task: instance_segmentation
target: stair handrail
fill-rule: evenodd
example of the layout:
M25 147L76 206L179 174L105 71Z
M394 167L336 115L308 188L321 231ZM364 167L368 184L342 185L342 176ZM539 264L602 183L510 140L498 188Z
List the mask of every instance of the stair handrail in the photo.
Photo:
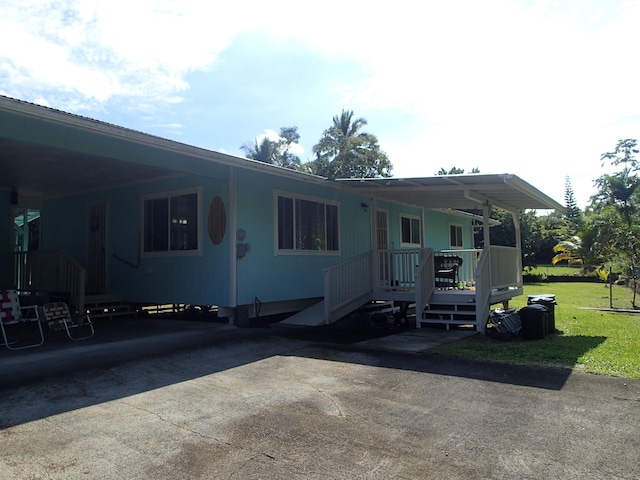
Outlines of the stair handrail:
M493 290L505 290L514 287L522 287L522 275L520 265L520 249L516 247L498 246L493 245L484 249L479 260L475 275L476 293L476 320L478 330L484 327L489 316L491 303L491 298Z
M474 278L476 289L476 331L484 330L490 311L490 301L492 288L491 285L491 247L483 249L479 259Z
M33 251L16 252L12 253L13 276L12 283L19 292L40 293L64 292L69 294L69 301L80 311L84 310L85 297L86 269L64 250L31 250Z
M342 309L352 303L370 297L372 290L372 252L369 251L323 270L324 280L324 319L326 323L330 323L334 317L339 316Z
M415 294L416 316L422 315L422 310L425 308L435 291L435 273L434 250L431 248L425 248L421 250L421 261L416 268L415 278L416 278Z

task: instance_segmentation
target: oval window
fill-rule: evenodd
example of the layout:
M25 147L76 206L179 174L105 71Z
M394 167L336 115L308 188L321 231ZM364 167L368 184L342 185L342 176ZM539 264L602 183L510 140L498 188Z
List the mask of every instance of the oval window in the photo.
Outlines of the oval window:
M216 196L211 203L208 215L208 230L209 236L213 244L217 245L221 243L224 237L226 229L226 214L224 204L221 198Z

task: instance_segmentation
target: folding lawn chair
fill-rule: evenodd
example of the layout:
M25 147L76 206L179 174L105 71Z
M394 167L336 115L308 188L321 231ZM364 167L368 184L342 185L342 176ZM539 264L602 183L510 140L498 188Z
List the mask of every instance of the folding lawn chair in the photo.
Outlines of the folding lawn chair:
M2 332L4 343L10 350L17 350L39 346L44 343L44 335L38 313L38 307L35 305L21 307L18 294L16 290L4 290L0 292L0 328ZM36 322L39 331L40 337L39 341L19 346L11 346L19 342L19 338L9 342L6 327L30 322Z
M73 340L81 340L91 338L94 334L94 327L89 315L72 316L66 303L62 302L56 302L52 303L48 303L43 306L44 317L44 321L53 332L65 331L68 337ZM86 327L91 332L83 336L73 336L71 331L81 327Z
M516 310L517 309L506 310L500 309L496 309L490 312L490 320L496 332L503 334L509 334L516 336L520 334L522 327L521 320Z

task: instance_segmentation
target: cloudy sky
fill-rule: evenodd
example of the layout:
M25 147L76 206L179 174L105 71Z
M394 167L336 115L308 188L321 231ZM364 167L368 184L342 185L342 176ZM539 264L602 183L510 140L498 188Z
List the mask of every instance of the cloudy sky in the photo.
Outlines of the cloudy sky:
M432 176L442 167L479 168L482 173L514 173L564 204L565 178L568 174L579 204L583 207L594 192L592 181L602 173L600 154L612 150L620 138L640 138L640 65L638 61L640 0L521 0L395 1L325 0L321 2L261 1L210 2L186 0L0 0L0 94L242 157L241 145L281 127L297 126L301 137L299 154L303 160L313 159L312 148L335 115L345 108L368 121L365 131L375 134L392 161L395 177Z

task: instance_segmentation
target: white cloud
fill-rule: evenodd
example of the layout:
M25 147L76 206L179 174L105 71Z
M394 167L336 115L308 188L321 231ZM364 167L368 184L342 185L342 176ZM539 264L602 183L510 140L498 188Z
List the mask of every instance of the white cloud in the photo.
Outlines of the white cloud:
M393 161L397 176L432 175L441 167L459 166L469 170L477 165L484 173L513 172L563 202L565 175L569 175L581 204L585 204L593 191L592 181L602 173L599 160L600 153L614 147L619 138L637 138L640 125L640 98L636 92L640 69L634 59L637 42L635 25L640 22L639 2L626 2L617 9L612 5L604 19L594 20L603 13L599 7L589 10L590 4L575 2L572 9L561 10L566 4L542 1L527 9L524 3L498 2L474 2L465 4L442 2L437 9L427 8L427 13L437 11L438 22L428 18L419 31L410 19L403 27L411 32L397 37L411 41L396 45L396 51L382 49L379 58L370 58L371 74L365 81L342 90L346 100L358 113L373 109L403 109L414 117L414 140L387 138L379 134L381 144ZM625 134L620 124L624 118L627 124Z
M55 92L61 91L82 96L89 102L103 102L116 95L151 99L155 102L175 101L177 93L185 91L188 87L184 77L190 70L207 68L239 28L223 23L213 26L216 16L212 6L199 2L150 1L138 2L115 0L108 2L96 2L89 0L71 0L48 3L35 0L9 1L0 6L0 46L0 78L19 93L35 90Z
M191 0L99 1L89 0L4 0L0 6L0 83L5 94L72 111L100 107L112 98L120 98L151 122L158 108L174 109L190 95L188 75L195 71L217 72L216 60L238 34L252 30L284 39L344 65L353 64L366 74L349 84L338 83L322 85L335 96L335 102L366 118L384 111L408 123L380 131L371 127L394 164L397 176L432 175L442 166L479 167L483 173L514 172L561 201L567 173L582 203L592 192L591 180L600 175L599 155L621 138L637 138L640 127L640 96L636 95L640 66L635 62L640 1L574 1L464 0L453 2L430 0L420 3L404 0L378 5L362 0L330 0L303 5L292 0L227 2L223 4ZM404 127L411 130L412 138L400 134ZM277 136L275 130L262 133Z

